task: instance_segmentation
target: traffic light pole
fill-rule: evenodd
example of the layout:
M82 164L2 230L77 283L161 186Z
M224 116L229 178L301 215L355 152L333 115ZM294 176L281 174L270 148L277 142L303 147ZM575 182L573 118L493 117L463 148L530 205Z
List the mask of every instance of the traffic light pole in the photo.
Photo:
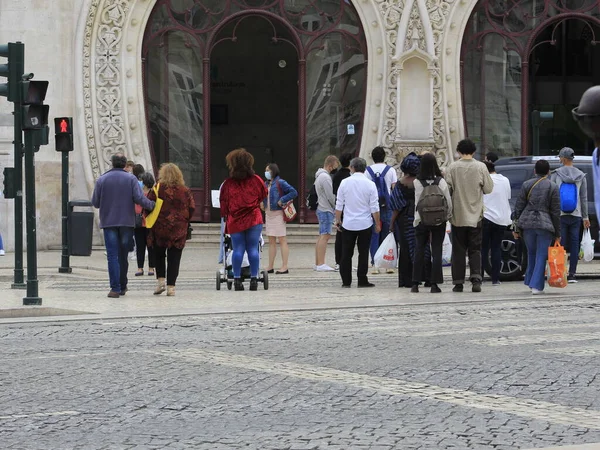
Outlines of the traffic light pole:
M62 244L61 267L58 268L59 273L71 273L72 269L70 266L70 260L68 244L68 213L69 191L69 152L63 151L62 154Z
M23 298L23 305L42 305L42 299L38 295L37 262L37 245L36 230L37 226L36 211L35 178L35 170L34 153L39 144L39 130L25 130L25 165L26 211L27 243L27 296Z
M15 258L14 281L11 287L14 289L23 289L27 286L24 282L23 257L23 148L21 116L21 102L14 102L14 170L16 189L16 194L14 200L14 225L15 231L14 235L15 249Z

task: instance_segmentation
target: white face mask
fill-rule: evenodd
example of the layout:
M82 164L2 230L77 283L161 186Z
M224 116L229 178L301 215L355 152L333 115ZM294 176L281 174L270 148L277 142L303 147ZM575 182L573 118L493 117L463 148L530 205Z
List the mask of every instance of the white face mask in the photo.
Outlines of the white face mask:
M266 171L265 173L265 177L267 180L271 180L272 176L270 171Z

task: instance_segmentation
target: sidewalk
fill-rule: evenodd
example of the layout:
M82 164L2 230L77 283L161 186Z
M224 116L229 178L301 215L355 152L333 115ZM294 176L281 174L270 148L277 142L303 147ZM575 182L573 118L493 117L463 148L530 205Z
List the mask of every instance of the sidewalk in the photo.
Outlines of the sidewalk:
M424 288L420 294L411 294L409 290L397 288L397 274L368 275L376 287L371 289L341 289L341 281L338 272L323 273L313 271L314 247L309 245L290 246L290 273L286 275L269 274L269 291L260 284L258 292L242 292L228 291L226 284L220 284L221 290L216 290L216 280L218 248L185 248L175 297L157 296L152 295L156 281L150 276L135 277L136 262L130 260L128 294L118 299L106 298L109 289L106 258L103 251L94 251L91 257L71 257L72 274L58 274L62 254L57 251L38 252L39 295L43 300L42 307L22 307L22 300L27 291L11 289L15 255L10 253L0 259L0 323L51 320L66 320L199 314L339 308L350 307L367 307L486 301L532 300L532 296L522 282L504 283L496 288L484 282L482 294L471 294L468 283L463 294L452 294L450 284L450 268L444 268L446 283L442 286L443 294L432 295ZM582 282L563 289L548 289L548 294L534 299L540 302L566 296L573 297L597 295L600 282L584 278L589 277L600 277L600 261L579 265ZM262 253L261 268L267 267L268 246ZM333 266L333 247L327 252L327 262Z

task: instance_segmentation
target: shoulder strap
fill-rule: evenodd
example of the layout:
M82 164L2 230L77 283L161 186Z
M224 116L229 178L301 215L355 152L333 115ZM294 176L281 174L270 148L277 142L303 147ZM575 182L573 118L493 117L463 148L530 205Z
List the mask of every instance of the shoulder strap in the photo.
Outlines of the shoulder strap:
M373 180L374 181L376 177L375 178L375 174L374 172L370 166L369 167L368 165L367 170L371 176Z
M383 171L382 171L380 176L383 177L385 177L386 173L390 170L391 166L387 165L386 166Z
M431 184L434 185L439 186L441 179L441 177L435 177L434 180L435 181Z
M527 196L527 200L529 200L531 193L534 187L543 180L547 178L546 175L535 182L529 190Z
M157 183L153 188L153 190L157 199L159 198L159 194L157 193L159 193L160 183Z
M283 192L281 187L279 183L279 180L276 180L276 184L280 197L284 196L283 195Z

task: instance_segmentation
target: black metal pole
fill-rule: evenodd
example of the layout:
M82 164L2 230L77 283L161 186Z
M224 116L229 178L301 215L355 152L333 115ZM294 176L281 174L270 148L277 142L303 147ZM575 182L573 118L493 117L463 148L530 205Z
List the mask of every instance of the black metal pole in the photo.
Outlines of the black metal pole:
M62 246L61 265L58 269L59 273L71 273L69 250L68 241L68 213L69 191L69 152L63 150L62 155Z
M37 130L25 130L25 174L26 196L26 216L27 238L27 296L23 298L23 305L42 305L42 299L38 295L37 265L36 212L35 175L35 169L34 154L35 150L34 135Z
M14 289L25 289L23 263L23 150L22 127L21 96L21 90L19 87L19 92L18 101L14 101L14 138L13 142L14 146L14 172L16 188L16 194L14 200L14 226L15 256L14 281L11 287ZM19 50L18 58L16 62L19 66L18 71L19 79L23 75L24 69L24 44L17 42Z

